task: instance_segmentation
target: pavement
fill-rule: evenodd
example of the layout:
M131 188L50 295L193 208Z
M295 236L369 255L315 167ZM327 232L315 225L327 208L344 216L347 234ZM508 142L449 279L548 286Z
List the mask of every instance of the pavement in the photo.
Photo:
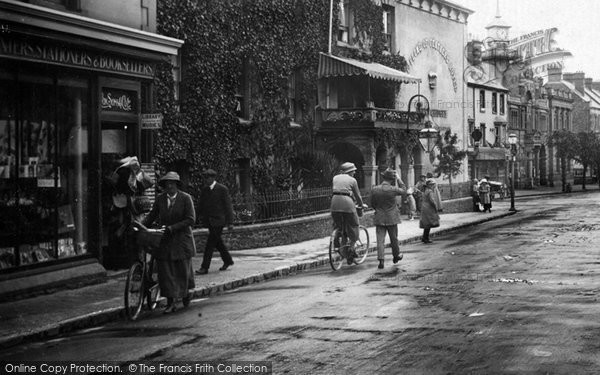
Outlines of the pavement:
M57 291L53 293L24 299L0 303L0 347L9 347L23 342L42 339L59 335L70 331L96 326L113 320L124 319L123 300L126 271L110 271L107 282L75 289ZM222 263L217 251L208 274L195 276L196 287L193 292L194 299L210 297L243 286L296 274L306 270L318 267L329 267L328 250L329 237L325 237L288 245L264 248L232 251L235 264L225 271L218 271ZM446 232L478 224L510 215L516 212L509 211L510 198L494 201L491 213L476 213L472 212L441 214L441 226L432 230L431 234L432 238L442 235ZM399 226L399 240L401 244L419 241L422 233L418 220L404 220ZM517 201L533 196L553 194L562 194L560 187L529 190L515 190L515 197ZM371 226L368 230L370 235L371 257L375 257L375 228ZM193 257L193 269L198 269L202 260L202 254ZM391 265L391 252L386 251L386 265ZM573 193L581 192L580 186L576 186ZM596 186L586 191L599 190ZM352 267L365 267L365 264Z

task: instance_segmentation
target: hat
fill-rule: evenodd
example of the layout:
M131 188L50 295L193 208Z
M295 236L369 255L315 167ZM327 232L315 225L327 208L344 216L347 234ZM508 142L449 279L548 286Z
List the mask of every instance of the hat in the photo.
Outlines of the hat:
M349 162L344 162L340 167L341 172L346 174L357 170L356 166L353 163Z
M397 176L395 171L389 168L382 173L382 178L386 180L395 180Z
M159 185L164 187L165 182L170 181L175 181L180 187L181 183L181 182L179 174L177 172L169 171L167 174L160 179Z
M427 178L433 178L433 174L430 172L429 171L426 175Z
M425 183L427 184L425 185L435 185L436 183L435 179L431 178L428 178Z
M488 182L486 178L482 178L484 179L481 179L480 183L488 183Z
M135 156L128 156L130 157L126 157L118 161L122 164L116 169L127 167L131 167L133 166L140 167L140 164L138 158Z
M215 170L211 169L208 169L203 172L203 175L208 176L216 177L217 176L217 172Z

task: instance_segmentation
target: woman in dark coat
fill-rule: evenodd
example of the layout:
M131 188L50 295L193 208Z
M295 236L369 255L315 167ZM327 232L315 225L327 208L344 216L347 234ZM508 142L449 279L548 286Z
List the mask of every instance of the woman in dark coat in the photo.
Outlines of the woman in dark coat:
M422 242L427 244L432 242L429 238L431 228L440 227L440 218L438 212L441 208L435 195L435 180L431 179L426 179L425 187L423 191L421 213L419 225L423 230Z
M175 172L169 172L158 182L165 191L158 196L150 212L142 224L148 226L157 220L164 230L163 236L160 243L160 247L154 255L158 266L158 275L161 294L167 298L168 304L164 313L170 313L176 311L176 300L181 299L184 306L189 305L190 299L187 291L194 288L194 280L191 259L195 252L195 245L192 233L192 227L196 219L194 206L192 198L189 194L179 190L181 183L179 175Z

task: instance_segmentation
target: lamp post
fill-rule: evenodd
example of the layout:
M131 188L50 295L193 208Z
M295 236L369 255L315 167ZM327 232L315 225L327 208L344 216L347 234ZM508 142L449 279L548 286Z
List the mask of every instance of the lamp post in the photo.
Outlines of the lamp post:
M510 145L511 149L511 174L510 178L511 188L511 205L509 211L516 211L514 201L514 174L516 154L517 149L516 147L518 139L517 134L511 133L508 137L508 141Z

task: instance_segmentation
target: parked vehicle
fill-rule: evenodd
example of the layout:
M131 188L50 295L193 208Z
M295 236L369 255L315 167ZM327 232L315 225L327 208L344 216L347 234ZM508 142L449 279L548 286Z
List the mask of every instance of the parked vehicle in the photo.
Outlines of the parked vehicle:
M490 186L490 193L493 199L504 199L508 194L508 189L506 185L506 184L496 181L488 181Z

